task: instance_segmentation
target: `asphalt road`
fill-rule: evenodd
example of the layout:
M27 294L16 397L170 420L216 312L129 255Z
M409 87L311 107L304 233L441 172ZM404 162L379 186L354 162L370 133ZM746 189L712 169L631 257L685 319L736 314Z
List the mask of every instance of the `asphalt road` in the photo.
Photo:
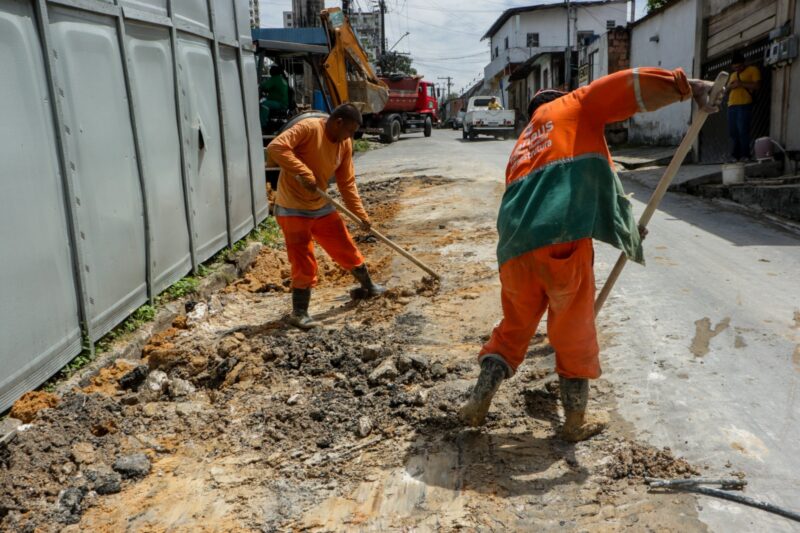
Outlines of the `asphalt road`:
M728 211L705 200L670 192L652 220L646 246L647 268L631 264L626 268L599 320L601 331L612 339L603 350L604 377L614 385L621 415L633 425L639 438L657 446L667 446L690 461L710 466L706 474L723 475L742 470L749 483L745 494L800 511L800 419L799 408L800 345L800 237L740 213ZM394 145L358 157L357 172L369 179L397 172L440 174L501 183L513 141L482 140L463 142L458 131L435 130L432 139L410 134ZM734 503L699 496L700 518L714 531L799 531L800 524ZM618 254L610 246L596 244L596 268L599 287ZM629 180L624 180L627 192L634 193L634 209L640 214L651 191ZM476 212L499 206L500 195L474 198Z

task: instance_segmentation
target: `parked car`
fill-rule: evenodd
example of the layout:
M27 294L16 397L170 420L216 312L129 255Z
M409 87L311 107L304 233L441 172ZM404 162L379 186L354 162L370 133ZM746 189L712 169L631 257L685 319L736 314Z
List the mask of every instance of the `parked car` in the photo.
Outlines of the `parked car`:
M462 137L466 140L473 140L479 135L488 135L500 139L507 139L514 136L515 118L515 110L490 109L488 104L492 101L492 96L476 96L470 98L462 126Z

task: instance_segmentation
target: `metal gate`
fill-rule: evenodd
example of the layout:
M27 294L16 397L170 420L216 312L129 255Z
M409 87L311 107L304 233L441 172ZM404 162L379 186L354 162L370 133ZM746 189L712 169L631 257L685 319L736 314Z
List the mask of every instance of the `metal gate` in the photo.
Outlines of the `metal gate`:
M760 89L754 94L753 116L751 126L751 140L769 134L770 122L771 92L771 70L763 66L763 56L768 43L764 40L747 47L742 50L746 63L755 66L760 70L762 78ZM700 134L699 147L700 162L707 163L720 163L726 161L731 155L732 146L728 133L727 102L721 106L720 112L709 116ZM719 72L724 70L731 72L732 53L703 64L702 75L703 79L713 80Z

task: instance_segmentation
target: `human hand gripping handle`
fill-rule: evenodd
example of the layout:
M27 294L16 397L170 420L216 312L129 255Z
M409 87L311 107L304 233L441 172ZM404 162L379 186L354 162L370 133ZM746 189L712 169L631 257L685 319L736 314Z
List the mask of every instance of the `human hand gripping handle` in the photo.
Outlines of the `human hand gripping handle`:
M694 116L690 127L682 140L650 199L638 223L639 232L642 237L647 235L646 227L689 151L694 143L709 113L716 112L725 92L725 86L728 79L728 73L721 71L713 83L702 80L689 80L693 98L698 106L698 111ZM627 256L622 252L595 301L595 316L598 315L609 294L627 262Z

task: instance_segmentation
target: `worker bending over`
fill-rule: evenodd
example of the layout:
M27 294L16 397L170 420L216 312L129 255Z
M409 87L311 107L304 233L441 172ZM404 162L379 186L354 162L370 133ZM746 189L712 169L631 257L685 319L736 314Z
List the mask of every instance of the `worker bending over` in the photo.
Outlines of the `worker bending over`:
M699 80L689 80L681 69L671 71L654 68L639 68L615 73L569 93L547 90L536 93L528 108L531 120L513 148L506 170L506 189L497 218L499 241L497 246L503 318L479 353L481 372L468 400L460 412L462 420L473 427L483 423L493 397L503 380L512 377L524 358L544 311L548 312L547 331L555 356L565 420L560 436L569 441L584 440L602 431L607 423L599 416L586 416L589 381L601 375L593 306L595 295L593 238L620 249L633 261L644 264L641 240L629 201L616 174L604 136L605 124L624 120L639 112L652 111L693 96L702 109L714 111L707 101L712 83Z
M335 180L346 206L363 221L362 228L368 231L370 223L356 187L352 151L352 137L361 125L362 119L359 110L351 104L344 104L333 110L329 117L305 119L283 132L268 145L268 154L281 168L275 202L275 217L283 232L292 273L292 312L289 318L291 324L303 329L309 329L318 325L308 314L312 287L317 283L317 263L314 256L314 240L343 268L351 272L361 286L357 291L350 291L353 296L369 297L381 294L385 290L372 282L363 256L357 248L344 223L332 204L317 193L317 188L326 190L331 179Z

